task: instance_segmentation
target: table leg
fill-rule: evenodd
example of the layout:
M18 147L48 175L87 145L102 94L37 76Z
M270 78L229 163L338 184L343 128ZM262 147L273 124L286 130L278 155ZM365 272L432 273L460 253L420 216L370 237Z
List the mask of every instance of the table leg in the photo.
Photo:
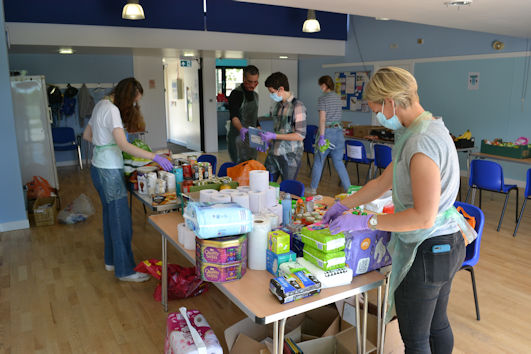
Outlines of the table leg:
M381 310L382 302L382 288L380 285L377 290L377 341L376 345L377 349L377 354L379 354L383 352L382 348L380 348L381 335L382 321L382 308Z
M368 292L364 292L364 302L363 323L363 335L362 333L363 338L362 345L362 349L361 353L366 353L367 343L367 327L368 307Z
M382 324L381 335L380 339L381 341L379 345L380 349L380 351L382 354L384 350L385 340L385 332L386 326L385 319L387 311L387 303L389 292L390 273L389 272L385 281L385 286L383 308L383 319Z
M273 354L278 354L279 347L278 338L278 332L279 327L278 325L278 321L276 321L274 322L273 335Z
M284 338L285 326L286 322L286 318L285 318L283 319L282 319L280 324L279 335L278 352L279 354L283 354Z
M161 301L165 312L168 312L168 294L167 287L168 283L167 270L168 265L167 258L167 240L162 234L162 273L161 278L162 276L161 283Z
M361 342L362 344L361 338L360 323L361 325L360 318L360 313L359 298L359 294L355 295L356 325L356 333L357 349L357 353L362 353Z

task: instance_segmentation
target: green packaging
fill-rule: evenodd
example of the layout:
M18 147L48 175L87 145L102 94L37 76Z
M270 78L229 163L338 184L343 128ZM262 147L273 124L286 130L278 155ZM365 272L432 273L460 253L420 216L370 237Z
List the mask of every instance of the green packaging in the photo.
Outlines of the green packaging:
M323 270L330 270L345 267L346 258L344 251L339 251L327 253L322 252L305 244L303 250L303 257L307 260Z
M268 249L276 254L282 254L286 253L290 251L290 235L285 232L281 230L276 230L268 233Z
M336 235L332 235L327 227L321 225L317 225L313 224L302 228L301 235L301 239L304 244L323 252L328 252L337 251L341 250L345 248L345 237L343 233L340 233Z
M360 190L363 187L361 186L351 185L348 189L347 194L351 194L356 192Z

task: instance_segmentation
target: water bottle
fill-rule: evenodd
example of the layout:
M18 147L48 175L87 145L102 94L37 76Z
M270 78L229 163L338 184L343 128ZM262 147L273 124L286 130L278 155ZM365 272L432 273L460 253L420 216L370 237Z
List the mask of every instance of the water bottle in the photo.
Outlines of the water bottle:
M288 226L291 222L291 209L292 205L291 196L289 193L285 193L281 203L282 207L283 224L284 226Z

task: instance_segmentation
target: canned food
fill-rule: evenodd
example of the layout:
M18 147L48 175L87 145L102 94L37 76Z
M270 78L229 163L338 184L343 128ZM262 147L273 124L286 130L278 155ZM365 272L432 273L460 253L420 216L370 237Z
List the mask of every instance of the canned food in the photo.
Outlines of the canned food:
M183 164L182 167L183 171L183 175L184 179L191 178L189 179L193 178L192 171L192 166L189 164Z

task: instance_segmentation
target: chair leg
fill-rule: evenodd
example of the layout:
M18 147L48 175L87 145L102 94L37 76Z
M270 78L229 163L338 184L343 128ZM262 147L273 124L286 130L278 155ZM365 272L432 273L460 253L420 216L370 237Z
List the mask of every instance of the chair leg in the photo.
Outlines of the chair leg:
M307 158L307 164L310 169L310 175L311 173L311 168L309 156L309 155L308 151L306 154Z
M462 201L461 192L461 180L459 184L458 197L460 202Z
M359 169L359 165L360 164L356 163L357 177L358 185L360 185Z
M519 218L518 217L517 223L515 227L515 229L513 233L513 237L516 237L516 234L518 230L521 220L523 216L523 215L527 200L527 199L528 198L524 199L522 207Z
M366 177L365 183L366 185L369 180L371 170L372 164L373 163L369 163L368 169Z
M83 165L81 155L81 150L79 144L77 147L78 157L79 161L80 169L83 169Z
M476 286L474 270L472 266L466 266L462 269L468 270L471 276L471 277L473 292L475 304L476 313L476 317L479 322L480 318L480 313L478 301L477 290Z
M330 162L330 158L331 157L327 156L327 161L329 172L330 177L331 175L331 169Z
M479 188L479 207L481 210L482 202L482 190L483 189Z
M469 203L468 202L472 189L472 187L469 187L467 193L465 200L465 203Z
M519 221L518 220L518 211L519 195L519 191L517 186L516 188L516 201L515 218L515 222Z
M510 195L509 192L506 195L506 196L504 204L500 218L499 223L497 229L497 231L499 231L501 227L502 222L506 208L508 202L509 196Z

